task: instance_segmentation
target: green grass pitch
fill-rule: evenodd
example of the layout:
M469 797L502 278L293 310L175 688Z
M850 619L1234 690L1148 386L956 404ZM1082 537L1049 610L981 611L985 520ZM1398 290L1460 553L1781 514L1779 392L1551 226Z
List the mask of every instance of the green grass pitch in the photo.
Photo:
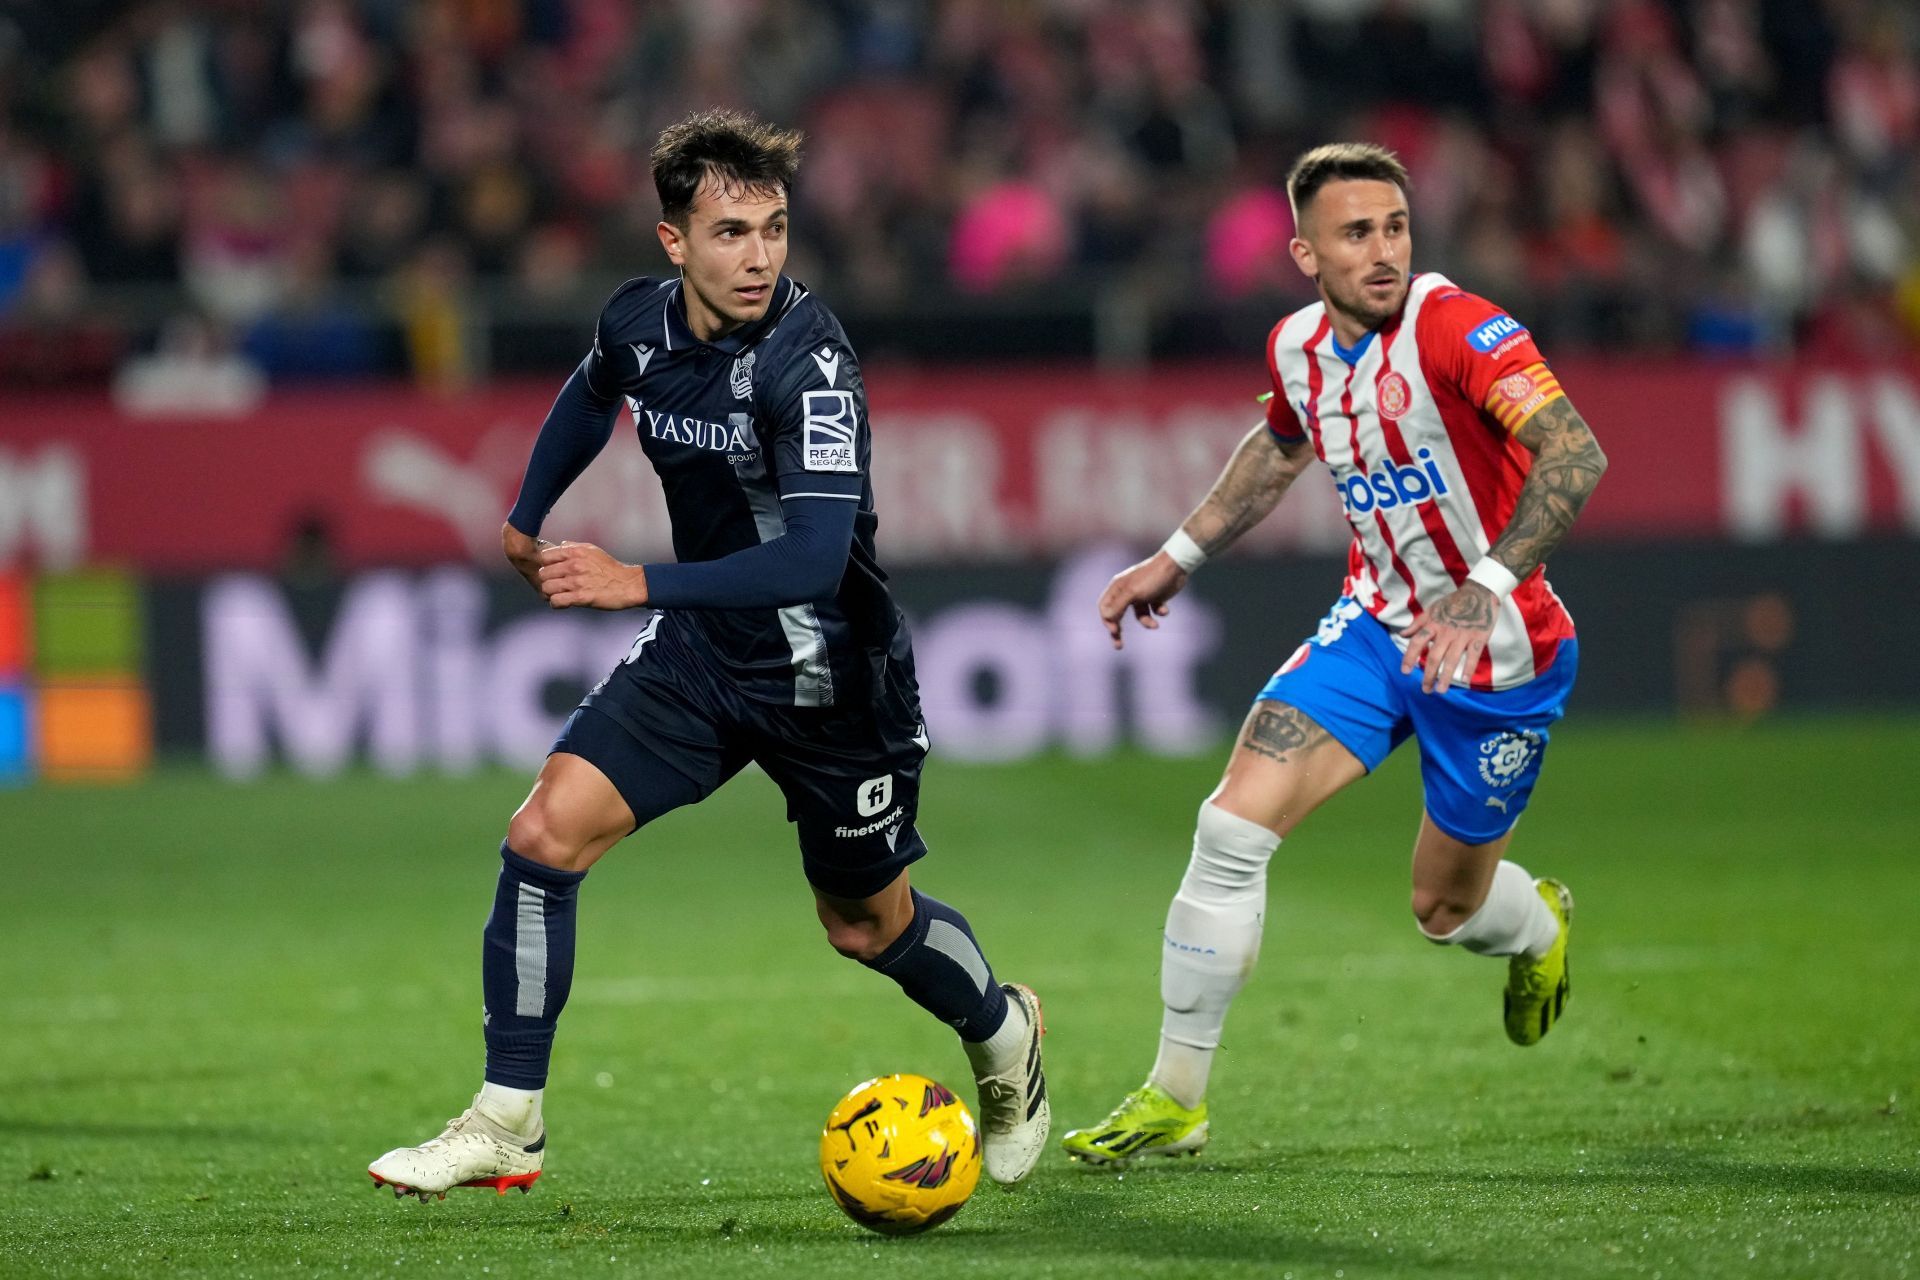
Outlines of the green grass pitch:
M844 1221L821 1188L814 1155L820 1121L841 1091L870 1074L907 1069L967 1085L963 1058L944 1029L822 943L775 791L756 775L616 849L584 886L578 971L549 1090L549 1168L532 1196L463 1192L429 1206L374 1192L363 1167L384 1148L429 1136L476 1088L480 1068L478 954L500 833L525 779L270 781L241 789L178 772L129 788L0 792L0 1275L852 1275L897 1270L932 1276L1903 1276L1920 1274L1920 785L1920 722L1817 721L1742 731L1573 721L1561 728L1514 857L1570 881L1578 898L1569 1014L1540 1047L1513 1049L1500 1033L1500 964L1422 943L1407 911L1405 866L1419 805L1411 751L1319 813L1277 856L1261 967L1234 1011L1214 1083L1214 1143L1200 1159L1105 1174L1073 1167L1055 1150L1017 1194L984 1185L954 1223L920 1239L882 1240ZM1157 1027L1158 929L1217 761L1127 759L930 770L922 825L935 851L915 880L968 912L1001 976L1031 982L1045 998L1056 1131L1092 1121L1146 1073Z

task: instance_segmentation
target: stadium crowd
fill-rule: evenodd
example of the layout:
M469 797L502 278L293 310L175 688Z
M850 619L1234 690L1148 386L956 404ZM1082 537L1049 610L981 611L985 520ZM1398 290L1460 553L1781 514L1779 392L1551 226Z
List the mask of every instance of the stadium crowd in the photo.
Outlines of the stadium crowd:
M75 0L0 9L0 380L56 379L136 344L228 334L270 372L362 372L388 361L367 310L401 321L402 360L424 369L450 357L460 300L482 286L507 299L591 309L608 282L658 265L645 150L658 128L698 104L737 104L809 132L791 273L870 313L964 297L1006 307L1119 290L1149 306L1291 304L1310 295L1284 254L1292 228L1281 179L1290 156L1315 141L1361 135L1395 146L1413 171L1418 258L1522 313L1558 347L1749 352L1910 350L1920 328L1920 9L1888 0L1154 0L606 0ZM196 318L182 328L114 321L172 310Z

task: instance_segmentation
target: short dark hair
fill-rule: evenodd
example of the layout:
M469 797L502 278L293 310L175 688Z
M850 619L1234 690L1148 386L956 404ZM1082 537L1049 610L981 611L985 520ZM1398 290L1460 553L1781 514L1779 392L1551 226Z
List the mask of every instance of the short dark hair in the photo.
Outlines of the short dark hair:
M663 131L650 155L651 171L661 203L663 218L685 228L703 181L711 174L728 193L789 192L799 163L803 136L799 131L776 128L748 114L725 110L698 111Z
M1396 184L1404 194L1410 189L1407 170L1395 153L1379 144L1363 142L1342 142L1323 145L1309 150L1296 160L1285 180L1296 223L1303 209L1322 186L1337 180L1377 180Z

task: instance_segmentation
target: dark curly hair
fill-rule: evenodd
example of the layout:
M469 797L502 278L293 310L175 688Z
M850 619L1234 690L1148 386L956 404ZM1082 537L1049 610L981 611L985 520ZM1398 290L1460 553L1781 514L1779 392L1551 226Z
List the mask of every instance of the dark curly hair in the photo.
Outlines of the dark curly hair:
M803 136L798 130L779 129L747 114L722 109L697 112L662 132L650 155L651 169L665 219L685 230L702 182L711 174L728 194L789 192L799 163Z

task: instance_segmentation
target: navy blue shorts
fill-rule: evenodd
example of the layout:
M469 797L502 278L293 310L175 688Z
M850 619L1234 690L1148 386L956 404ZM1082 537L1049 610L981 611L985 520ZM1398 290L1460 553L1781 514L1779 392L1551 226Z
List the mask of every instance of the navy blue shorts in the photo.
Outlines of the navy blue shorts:
M1386 628L1350 598L1342 598L1309 639L1262 689L1257 699L1283 702L1303 712L1349 750L1372 772L1408 735L1419 741L1426 810L1438 828L1466 844L1485 844L1507 833L1526 807L1542 765L1551 725L1561 717L1578 671L1578 644L1572 637L1562 641L1550 666L1527 683L1503 691L1482 691L1455 684L1445 694L1422 691L1423 672L1401 673L1403 655Z
M694 626L663 613L649 619L626 658L589 694L569 719L551 750L579 755L612 780L635 817L636 829L676 808L703 800L752 760L760 765L786 797L788 821L796 823L805 874L814 887L834 897L863 898L878 892L927 851L914 823L927 742L911 663L889 662L875 671L875 688L849 706L822 708L775 705L748 698L721 670Z

